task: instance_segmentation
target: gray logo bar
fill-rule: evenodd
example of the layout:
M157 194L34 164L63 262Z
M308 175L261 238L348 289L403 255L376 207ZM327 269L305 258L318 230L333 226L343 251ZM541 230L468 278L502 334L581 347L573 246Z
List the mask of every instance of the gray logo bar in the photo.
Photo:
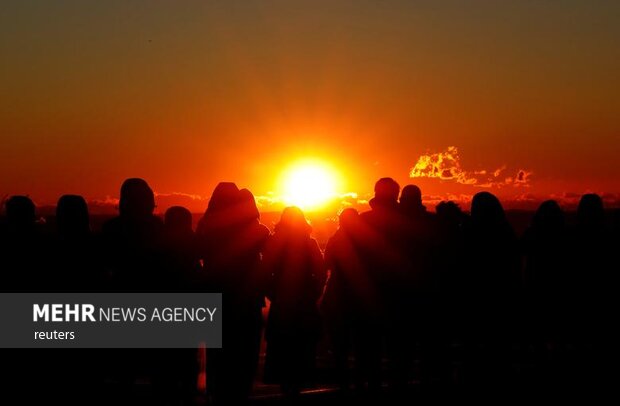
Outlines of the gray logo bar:
M222 348L222 295L218 293L0 293L0 348L195 348L202 344L210 348Z

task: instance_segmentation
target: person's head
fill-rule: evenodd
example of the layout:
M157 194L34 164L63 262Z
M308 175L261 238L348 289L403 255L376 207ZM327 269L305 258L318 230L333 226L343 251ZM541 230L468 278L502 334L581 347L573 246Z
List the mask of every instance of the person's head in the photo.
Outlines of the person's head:
M481 225L496 225L504 223L506 220L503 208L500 202L496 196L488 192L478 192L473 198L471 208L471 217L474 222Z
M6 214L7 222L13 226L21 227L33 225L36 219L35 214L35 206L32 200L26 196L15 195L9 198L5 203Z
M190 211L186 208L181 206L173 206L166 210L164 217L164 224L166 228L169 232L178 233L192 233L192 215Z
M303 212L300 208L293 206L284 209L281 216L280 221L275 225L275 233L297 233L307 235L309 235L311 231L311 227L308 223Z
M208 203L207 208L203 216L200 220L197 227L197 233L202 234L209 231L226 229L239 223L239 216L238 209L240 198L239 190L235 183L229 182L220 182L214 189Z
M564 214L558 203L554 200L546 200L540 205L535 214L532 223L533 227L548 229L560 229L564 227Z
M603 202L600 196L596 194L584 194L581 198L578 206L577 213L578 221L580 225L589 226L602 226L605 221L605 215Z
M123 182L120 193L119 212L121 216L133 219L143 219L152 216L155 206L154 193L146 181L140 178L129 178Z
M88 206L84 198L78 195L62 195L57 203L56 210L56 220L58 231L61 235L82 235L88 233L90 230Z
M220 182L215 188L209 201L207 209L207 213L215 213L233 209L235 205L239 202L239 190L235 183L231 182Z
M386 202L397 202L399 194L400 188L399 184L393 179L388 177L386 177L378 180L375 185L374 188L375 199L379 201Z
M410 184L405 186L402 190L400 197L400 202L401 206L409 210L419 211L423 211L426 209L422 202L422 194L420 189L418 186Z
M339 227L344 230L350 230L354 228L357 224L359 220L359 214L357 210L350 207L343 209L339 216Z
M260 220L260 214L253 194L249 190L244 188L239 191L238 198L238 208L240 215L242 221Z
M452 223L459 223L463 218L463 213L459 206L455 202L451 201L443 201L436 205L436 214L438 219L445 222Z

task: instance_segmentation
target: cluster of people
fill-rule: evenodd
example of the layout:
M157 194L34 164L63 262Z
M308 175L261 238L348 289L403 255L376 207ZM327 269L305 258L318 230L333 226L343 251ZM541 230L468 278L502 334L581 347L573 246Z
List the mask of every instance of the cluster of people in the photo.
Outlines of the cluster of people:
M395 392L407 390L413 378L424 388L463 387L502 387L517 380L530 380L550 386L606 380L602 371L615 334L610 322L616 305L613 248L618 242L617 231L607 225L602 199L594 194L583 195L578 208L576 225L568 228L562 208L554 201L546 201L538 209L528 230L518 238L497 198L488 191L475 194L468 215L453 202L441 202L433 214L425 209L419 187L410 184L402 189L391 177L378 180L368 212L347 208L339 216L339 227L323 251L311 236L312 229L300 208L286 207L272 232L260 222L260 215L252 193L231 183L218 184L195 231L190 211L178 206L169 208L162 219L154 214L155 194L144 179L127 179L120 188L119 215L106 222L98 234L91 231L87 204L82 196L64 195L58 201L53 231L36 221L34 203L25 196L11 196L5 203L5 217L0 229L0 258L3 270L3 292L55 291L60 292L222 292L224 313L223 348L207 350L207 387L214 404L239 404L249 397L257 371L264 322L262 310L269 306L264 335L267 344L263 381L280 384L284 394L293 397L314 381L317 343L327 336L336 381L344 392L353 388L378 394L385 383ZM173 382L189 395L196 386L196 350L115 350L91 352L87 360L76 350L49 353L50 361L73 371L74 384L113 378L129 381L144 372L165 385ZM31 369L23 356L18 364Z

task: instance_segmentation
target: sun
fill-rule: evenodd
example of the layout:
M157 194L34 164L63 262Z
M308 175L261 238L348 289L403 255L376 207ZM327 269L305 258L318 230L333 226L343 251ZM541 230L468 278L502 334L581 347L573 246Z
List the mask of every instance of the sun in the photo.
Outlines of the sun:
M297 162L289 167L283 174L281 187L282 191L282 198L285 204L289 206L296 206L305 210L315 210L323 207L337 196L339 181L339 174L329 165L321 161L315 160L306 160Z

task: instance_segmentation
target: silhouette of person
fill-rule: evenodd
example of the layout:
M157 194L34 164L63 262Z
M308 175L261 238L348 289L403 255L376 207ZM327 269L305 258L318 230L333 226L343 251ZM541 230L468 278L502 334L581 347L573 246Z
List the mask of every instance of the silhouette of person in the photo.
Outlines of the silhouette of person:
M11 238L32 238L36 231L36 224L35 205L29 197L16 195L9 198L4 202L5 216L1 225L2 237L4 243L10 243Z
M589 228L599 230L605 228L605 215L603 202L600 196L596 194L591 193L589 194L584 194L581 198L577 209L578 221L578 226L581 228Z
M317 303L322 293L326 276L324 261L317 242L311 236L311 227L307 222L302 211L296 207L287 207L283 212L273 234L266 244L263 259L264 271L269 280L267 287L268 297L271 302L266 333L267 348L265 370L265 381L280 384L284 393L290 396L297 396L302 385L309 382L313 379L316 345L320 335L320 317Z
M451 312L458 311L460 307L460 303L464 298L462 295L462 288L466 280L466 273L462 268L464 257L463 247L464 243L463 228L465 224L469 222L469 218L454 201L442 201L436 207L436 215L437 233L439 252L435 259L440 281L440 286L442 301L447 306L446 311ZM444 313L444 317L451 317Z
M557 202L553 200L547 200L540 205L533 218L531 226L526 230L522 238L522 245L525 257L525 264L524 281L528 297L533 307L532 311L536 313L540 318L534 331L542 332L543 328L550 327L549 323L559 322L562 318L557 311L561 310L555 307L558 303L564 303L567 285L566 258L567 241L564 214ZM547 331L547 338L550 338L551 331ZM554 326L554 330L560 326Z
M186 208L182 206L172 206L165 211L164 218L164 223L167 233L173 235L178 236L182 238L193 233L192 218L191 212Z
M153 214L155 206L154 193L145 180L138 178L129 178L123 182L120 192L119 215L103 224L101 235L102 247L102 261L108 284L107 289L114 292L148 292L167 291L167 283L164 265L162 245L164 229L163 222ZM163 354L161 350L151 349L117 349L108 351L104 359L105 373L119 380L121 392L131 393L131 388L137 376L149 376L156 380L160 379L156 375L158 357ZM163 387L156 385L157 390Z
M525 232L522 238L522 243L525 253L525 284L529 291L540 292L545 295L550 294L563 286L565 272L563 260L566 241L564 214L558 203L554 200L547 200L542 203L534 215L531 226Z
M234 183L222 182L216 186L204 216L200 221L198 231L200 242L200 250L204 265L204 272L211 290L223 293L223 306L226 310L227 324L222 336L226 346L221 349L212 349L207 351L207 365L208 387L215 404L239 404L246 401L250 393L258 362L261 332L262 316L261 310L264 304L264 290L260 267L260 255L269 236L269 230L259 222L260 215L253 196L249 190L245 189L238 190Z
M372 303L376 302L376 293L362 264L360 253L361 245L359 239L366 232L356 209L346 207L339 216L339 228L327 243L325 251L325 261L329 274L324 296L321 303L321 311L332 345L338 381L341 389L345 391L349 389L350 381L348 370L348 363L349 353L353 350L355 357L355 383L358 390L362 389L364 371L362 367L364 336L367 332L367 315L373 312Z
M402 212L412 217L418 216L427 213L425 207L422 202L422 195L421 191L419 187L415 185L406 185L402 190L399 201Z
M9 198L5 203L6 226L12 231L16 233L21 232L27 232L33 228L36 220L35 211L35 205L29 197L25 196L16 195Z
M26 196L15 195L4 201L5 217L0 227L0 256L2 275L2 283L0 287L1 292L29 292L46 291L49 287L44 279L46 268L47 249L41 225L36 222L36 207L32 200ZM32 391L30 386L32 381L33 373L45 372L48 366L49 354L55 350L41 351L35 351L31 349L0 349L3 370L1 386L4 398L9 398L14 394L22 398L26 390ZM40 385L43 390L53 389L49 379L42 379ZM10 325L2 328L12 328Z
M153 214L155 206L154 194L147 182L139 178L131 178L124 181L121 187L119 205L119 216L108 221L102 226L103 253L107 271L111 278L112 288L127 291L151 291L167 288L166 281L161 279L161 248L164 229L163 222Z
M458 303L462 300L461 293L466 279L466 275L461 266L464 259L463 245L464 243L463 237L464 226L470 222L469 218L454 201L442 201L436 207L436 221L438 229L439 256L436 258L439 270L440 288L442 291L442 297L447 300L452 300L454 305L450 310L458 310L454 306L459 307Z
M406 323L401 306L407 300L411 266L408 251L410 246L406 231L406 222L398 202L400 187L397 182L390 178L380 178L375 185L375 195L369 202L371 210L360 214L366 231L362 237L362 260L366 273L377 290L376 313L369 315L369 323L376 324L376 328L371 328L367 337L369 343L374 343L375 350L367 351L363 361L366 367L369 390L376 393L380 388L380 380L381 342L384 337L389 360L389 381L396 388L401 389L407 382L408 368L412 362L407 344L406 332L409 327Z
M55 232L50 243L50 253L46 267L48 285L50 290L56 292L87 292L100 291L103 277L96 253L96 242L91 231L88 206L84 198L78 195L63 195L58 199L55 214ZM51 391L66 400L82 399L94 391L100 390L104 378L101 374L100 365L105 352L98 349L78 349L62 348L39 353L39 362L45 365L40 372L48 377Z
M463 288L466 284L467 273L463 266L465 256L463 228L465 223L469 221L468 217L454 201L442 201L436 207L437 245L437 252L433 259L433 266L438 278L439 291L436 318L441 325L438 332L441 336L438 341L444 346L438 360L436 360L440 383L451 384L460 384L463 345L469 326L464 322L468 316L465 304L471 299Z
M507 384L510 361L508 348L510 341L519 330L515 330L517 301L521 286L520 269L520 258L518 252L516 235L508 222L501 204L495 196L488 192L479 192L473 197L471 209L471 220L465 226L465 262L467 277L464 285L468 292L467 311L470 316L468 322L469 349L471 372L476 384L491 382L498 387Z
M192 219L192 214L187 208L180 206L172 206L165 211L164 218L163 244L165 255L169 286L169 290L177 290L182 292L193 291L193 289L200 288L200 276L201 270L198 239L193 230Z
M617 344L617 334L609 321L616 317L615 312L618 304L616 299L617 273L612 264L613 240L611 232L606 223L606 216L603 201L598 194L583 194L577 209L577 224L572 231L570 255L570 260L573 285L571 290L573 295L573 307L574 342L579 352L576 373L580 383L591 390L604 390L613 386L611 376L607 373L615 365L610 355Z
M407 381L407 372L412 362L412 348L417 348L411 343L418 343L418 355L420 362L421 381L423 385L427 385L437 380L438 355L442 345L438 332L440 316L438 312L439 277L434 261L438 248L438 231L434 215L428 212L422 202L422 193L417 185L407 185L402 190L399 201L399 207L402 214L403 239L406 259L405 282L402 286L406 291L402 291L401 304L403 311L399 312L402 317L397 324L402 330L395 336L401 340L398 359L408 360L407 364L401 366L400 379L400 384L404 385Z
M584 299L582 308L584 312L584 322L596 322L595 318L601 313L594 309L602 304L598 303L606 287L610 287L608 282L613 282L609 268L609 262L611 234L606 224L604 207L602 199L596 194L583 194L577 209L577 224L573 232L573 256L572 261L575 271L575 293L579 292Z
M616 237L620 234L620 210L619 208L615 208L617 209L613 210L613 226Z
M187 208L179 206L172 206L165 211L164 218L164 224L162 240L163 268L162 275L166 281L168 292L192 292L203 291L205 287L200 278L201 270L198 241L192 227L192 214ZM167 399L180 399L188 403L192 401L196 394L196 380L198 375L197 348L187 348L189 349L164 349L158 355L158 361L155 365L156 369L156 375L160 381L154 384L160 386L159 390Z
M43 231L36 221L35 206L33 202L29 197L16 195L9 198L5 203L5 220L0 233L0 256L4 264L4 272L5 281L3 289L16 292L28 292L44 290L48 287L45 278L43 261L48 253L45 244Z
M90 228L88 207L84 197L77 195L62 195L57 203L56 210L56 217L57 231L60 237L66 240L76 240L81 238L90 234Z
M62 195L56 204L56 234L53 258L53 278L52 285L55 291L66 291L85 292L98 289L102 276L95 260L94 243L90 227L90 218L87 204L84 198L78 195Z
M522 344L523 348L534 348L534 365L538 373L531 372L527 378L539 385L544 381L535 382L534 378L548 380L552 375L543 374L549 365L545 365L547 359L558 357L558 345L567 345L563 341L566 336L567 329L572 323L571 305L573 298L569 288L571 284L566 253L568 245L564 213L557 202L553 200L547 200L542 203L534 214L531 224L522 236L521 245L524 256L524 281L525 293L523 326L525 336Z
M518 271L518 257L515 234L505 215L503 208L497 198L489 192L479 192L473 197L471 211L471 220L466 225L465 229L468 247L472 248L469 259L474 262L469 264L475 266L470 269L469 281L476 290L486 290L490 295L497 296L514 291L520 284L520 275Z

